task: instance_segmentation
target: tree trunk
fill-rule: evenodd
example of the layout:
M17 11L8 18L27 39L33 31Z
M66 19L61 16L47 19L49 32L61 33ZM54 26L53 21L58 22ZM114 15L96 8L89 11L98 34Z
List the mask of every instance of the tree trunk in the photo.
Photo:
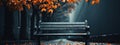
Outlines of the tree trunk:
M5 31L4 35L4 39L7 40L14 40L13 27L13 22L14 24L13 20L14 22L13 17L13 12L14 11L10 10L9 9L6 5L5 8L5 25L4 29L5 27L4 33Z

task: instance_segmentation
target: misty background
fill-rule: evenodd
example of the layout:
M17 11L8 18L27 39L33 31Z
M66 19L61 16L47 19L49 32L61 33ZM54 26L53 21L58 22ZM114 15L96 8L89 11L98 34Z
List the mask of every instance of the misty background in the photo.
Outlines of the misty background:
M99 4L95 5L93 5L93 6L88 3L80 3L81 8L80 6L79 10L75 11L78 13L76 14L75 12L76 16L75 14L74 17L73 16L73 14L71 18L75 18L73 19L75 20L72 19L73 22L77 22L81 21L88 20L88 24L90 25L90 30L92 35L105 34L109 34L120 33L120 5L119 7L120 1L118 0L101 0ZM4 7L0 7L0 37L4 35L4 32L3 32L5 28L4 27L6 18L5 20L4 16L5 17L4 13L5 15ZM69 17L63 16L61 16L61 18L58 17L58 19L63 20L65 20L65 19L62 18L67 18L66 20L70 20L68 18ZM7 20L8 22L11 20ZM71 15L73 13L69 14ZM60 16L61 15L57 15L59 16Z

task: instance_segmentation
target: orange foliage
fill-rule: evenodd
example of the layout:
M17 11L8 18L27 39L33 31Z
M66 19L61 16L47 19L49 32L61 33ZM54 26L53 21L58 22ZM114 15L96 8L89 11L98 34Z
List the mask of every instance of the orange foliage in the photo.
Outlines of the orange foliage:
M42 12L46 11L45 12L53 13L55 9L56 9L61 6L60 2L65 3L71 3L69 4L79 2L82 0L59 0L61 1L55 0L7 0L8 4L7 3L8 6L13 8L14 9L21 11L23 10L23 5L24 5L29 9L31 9L32 5L32 4L36 6L38 6L41 11ZM92 0L91 3L91 5L94 5L99 3L101 1L99 0ZM85 2L90 2L90 0L85 0ZM0 0L0 5L2 3ZM12 6L11 7L11 5L12 5Z
M30 4L26 4L26 6L30 11L31 5Z
M46 8L42 8L41 11L42 12L46 11Z
M97 4L101 1L99 0L92 0L91 4L93 5L96 4Z
M66 0L61 0L62 2L66 2Z
M96 4L98 4L100 1L101 0L96 0Z
M89 2L89 0L84 0L87 2Z
M53 13L53 9L49 9L48 12L52 14Z
M77 1L75 0L67 0L68 3L75 3Z
M95 3L95 1L92 1L91 4L94 5Z

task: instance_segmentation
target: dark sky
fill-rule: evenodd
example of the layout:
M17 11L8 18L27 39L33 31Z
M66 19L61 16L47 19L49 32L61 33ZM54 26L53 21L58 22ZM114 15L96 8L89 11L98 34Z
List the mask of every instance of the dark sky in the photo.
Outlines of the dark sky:
M84 9L84 13L83 11L81 15L80 13L80 16L76 16L78 17L77 20L78 18L77 22L78 21L82 20L87 19L89 24L91 28L91 34L107 34L120 33L120 5L119 7L120 3L120 0L101 0L100 4L92 6L91 5L87 5L88 7Z
M89 5L87 8L86 7L82 14L85 14L81 16L80 14L81 17L77 16L77 19L79 19L75 21L81 21L79 20L84 19L82 20L87 19L89 24L91 28L90 31L91 29L91 34L107 34L116 33L120 33L120 5L119 7L120 3L120 0L101 0L100 4L92 6ZM3 8L0 8L0 30L3 30L4 20L4 12ZM1 34L3 33L1 32L0 32Z

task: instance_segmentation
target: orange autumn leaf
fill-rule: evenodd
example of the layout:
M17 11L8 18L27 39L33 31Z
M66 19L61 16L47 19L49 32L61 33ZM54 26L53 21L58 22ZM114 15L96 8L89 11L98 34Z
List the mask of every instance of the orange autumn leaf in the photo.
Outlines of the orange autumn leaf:
M31 6L30 4L25 5L27 6L28 10L30 10Z
M41 11L42 12L46 11L46 9L44 8L42 8Z
M84 0L87 2L89 2L89 0Z
M96 4L97 4L101 1L99 0L92 0L91 4L93 5Z
M61 0L62 2L66 2L66 0Z
M68 3L75 3L77 1L75 0L67 0Z
M56 5L52 5L52 8L56 9L58 6Z
M96 0L96 4L98 4L100 1L101 0Z
M48 12L52 14L53 13L53 9L49 9Z
M95 3L95 1L92 1L91 4L94 5Z

